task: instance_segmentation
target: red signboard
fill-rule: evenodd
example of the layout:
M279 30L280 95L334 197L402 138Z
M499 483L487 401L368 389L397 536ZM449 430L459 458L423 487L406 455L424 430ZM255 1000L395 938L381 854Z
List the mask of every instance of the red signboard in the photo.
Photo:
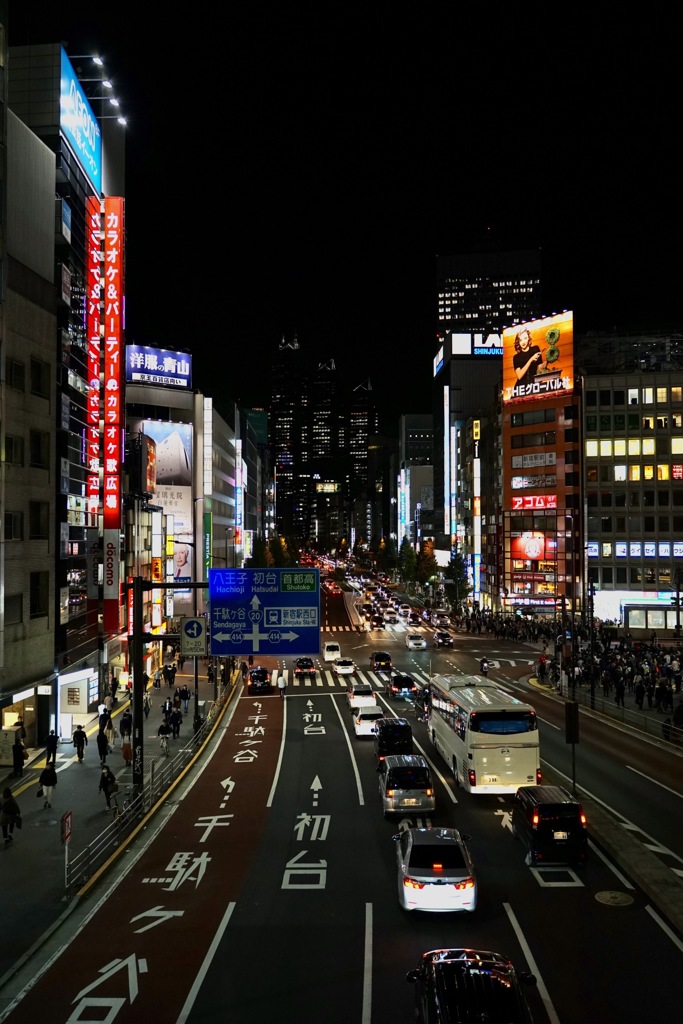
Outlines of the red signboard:
M528 496L513 496L511 506L513 510L557 509L557 495L530 495Z
M87 451L87 526L96 527L100 497L99 491L100 447L100 355L101 349L100 328L101 324L100 289L101 266L100 261L100 236L101 230L100 199L95 196L89 196L86 201L86 228L87 232L86 297L87 375L86 447Z

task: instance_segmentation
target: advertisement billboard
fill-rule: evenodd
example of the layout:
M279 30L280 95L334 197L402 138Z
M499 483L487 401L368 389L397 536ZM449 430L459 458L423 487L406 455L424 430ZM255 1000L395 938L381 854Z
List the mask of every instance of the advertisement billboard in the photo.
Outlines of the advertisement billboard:
M517 403L544 398L565 396L573 393L574 387L573 312L564 313L503 329L503 404Z
M134 383L151 384L157 386L170 386L190 389L192 384L192 359L191 354L157 348L128 344L126 348L126 383Z
M174 549L173 554L174 578L179 584L179 591L175 591L175 611L191 609L193 591L182 588L182 584L194 580L194 540L192 476L193 452L193 424L141 419L130 419L129 429L132 433L141 432L156 443L155 479L152 501L163 508L165 514L173 516Z

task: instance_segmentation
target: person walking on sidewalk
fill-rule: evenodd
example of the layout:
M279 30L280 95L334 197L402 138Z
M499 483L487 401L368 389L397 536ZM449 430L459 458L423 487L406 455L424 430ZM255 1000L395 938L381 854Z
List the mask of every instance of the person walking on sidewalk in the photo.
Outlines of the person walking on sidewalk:
M44 808L51 808L53 792L57 784L57 775L55 767L53 763L48 763L42 771L39 778L39 785L42 787L44 796Z
M285 677L282 672L278 677L278 688L281 699L285 699L286 693L286 681Z
M182 714L179 708L174 708L170 715L168 720L172 730L172 734L173 738L179 738L180 728L182 721Z
M149 694L145 693L143 697L143 711L146 719L148 718L151 708L151 704Z
M186 684L180 689L180 694L183 704L183 709L186 716L189 712L189 704L191 697L191 693L189 688Z
M83 761L85 747L88 743L88 738L83 726L78 724L72 738L74 747L76 748L79 762Z
M133 718L132 713L128 707L122 714L120 722L120 731L122 743L131 739Z
M13 764L13 773L14 777L21 777L24 773L24 763L27 758L25 757L26 749L22 739L18 730L17 730L12 748Z
M106 766L106 759L109 752L109 745L106 733L104 730L99 730L97 737L97 745L101 766Z
M115 777L109 766L103 765L99 785L99 791L104 793L106 801L106 809L111 809L111 796L118 791L118 785Z
M2 798L0 805L0 825L5 843L6 844L10 843L13 839L13 833L16 825L21 826L21 814L20 809L9 787L5 787L3 791Z
M51 730L45 741L46 751L46 764L52 763L56 764L57 749L58 743L58 738L54 730Z

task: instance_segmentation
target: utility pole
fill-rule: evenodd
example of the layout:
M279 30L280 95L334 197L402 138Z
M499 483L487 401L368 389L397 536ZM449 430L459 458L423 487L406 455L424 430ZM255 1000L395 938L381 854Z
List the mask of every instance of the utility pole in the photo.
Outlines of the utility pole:
M594 647L594 608L595 586L591 580L589 592L589 618L590 652L590 679L591 701L591 708L595 709L595 670Z
M675 571L675 577L676 595L673 601L676 611L676 619L674 633L674 637L679 640L681 636L681 617L680 619L681 609L680 580L680 565L677 565Z

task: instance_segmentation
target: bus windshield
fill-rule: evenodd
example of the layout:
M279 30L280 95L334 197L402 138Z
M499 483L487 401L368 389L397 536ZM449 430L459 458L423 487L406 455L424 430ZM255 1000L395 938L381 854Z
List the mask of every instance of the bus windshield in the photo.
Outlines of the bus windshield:
M482 711L472 712L470 719L470 730L484 734L506 735L537 731L537 721L535 713L529 710L521 711L502 711Z

